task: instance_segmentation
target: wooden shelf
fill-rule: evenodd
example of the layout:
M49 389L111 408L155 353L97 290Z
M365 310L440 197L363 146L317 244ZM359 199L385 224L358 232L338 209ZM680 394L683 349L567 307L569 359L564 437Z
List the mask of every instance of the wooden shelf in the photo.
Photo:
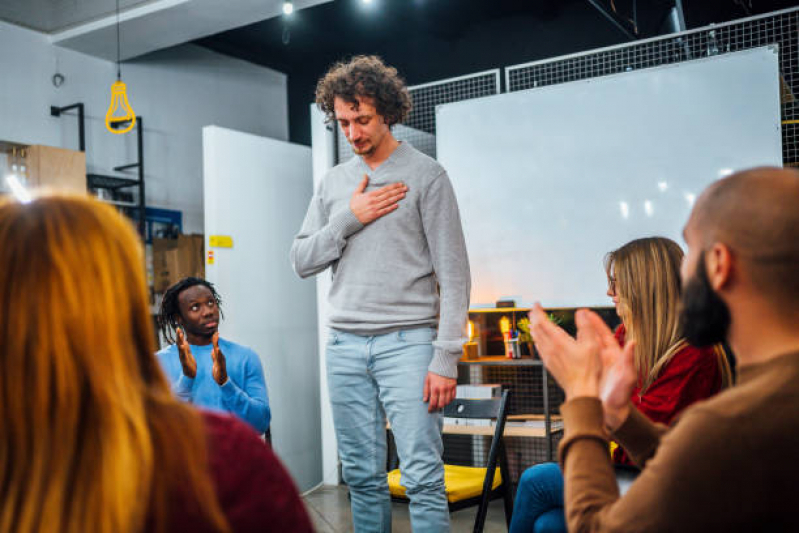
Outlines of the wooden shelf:
M463 359L459 360L459 364L478 365L497 365L520 366L542 366L542 361L538 359L534 359L529 357L525 357L518 359L510 359L504 356L485 356L475 359Z
M138 208L139 204L135 202L123 201L103 199L98 197L97 199L102 202L105 203L121 207L133 207Z
M443 431L444 434L464 435L478 435L493 436L495 430L495 426L476 426L456 425L444 424ZM546 432L544 428L509 426L505 425L503 435L506 437L523 437L546 438ZM552 429L551 433L562 431L559 427L558 429Z
M519 414L515 415L508 415L507 420L510 421L539 420L545 420L545 415L541 414ZM552 422L558 422L562 421L562 415L553 415L550 417Z
M468 310L469 314L489 313L518 312L529 312L531 308L511 307L505 308L476 308Z

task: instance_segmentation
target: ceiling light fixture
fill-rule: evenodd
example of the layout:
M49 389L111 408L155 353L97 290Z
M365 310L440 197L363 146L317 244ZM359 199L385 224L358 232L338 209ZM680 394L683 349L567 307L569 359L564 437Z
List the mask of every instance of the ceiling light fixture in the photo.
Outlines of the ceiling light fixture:
M288 0L283 2L283 13L286 15L290 15L293 13L294 9L293 2Z
M136 116L129 103L126 92L126 85L121 81L120 38L119 0L116 1L117 12L116 34L117 40L117 81L112 84L111 89L112 95L110 104L105 119L105 123L108 131L114 134L123 134L132 130L136 123Z

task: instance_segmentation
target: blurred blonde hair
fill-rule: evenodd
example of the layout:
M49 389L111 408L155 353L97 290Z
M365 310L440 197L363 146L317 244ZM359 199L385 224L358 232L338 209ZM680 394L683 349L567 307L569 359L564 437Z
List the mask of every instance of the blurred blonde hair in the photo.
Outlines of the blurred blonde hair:
M0 337L4 342L0 361L0 425L4 434L0 444L0 531L41 532L135 532L150 527L163 531L168 525L167 510L177 493L196 503L196 510L221 532L228 529L209 476L205 435L199 415L173 398L154 356L154 337L145 286L143 251L131 226L111 208L84 197L47 194L26 205L10 201L0 202Z
M634 359L642 394L656 380L660 372L676 353L683 349L687 343L682 336L679 320L679 310L681 290L680 265L684 254L679 245L670 239L662 237L652 237L634 240L607 254L605 261L605 269L609 279L615 278L615 290L619 298L619 314L626 329L626 340L636 340ZM729 384L730 368L720 346L716 350L722 376L723 387Z

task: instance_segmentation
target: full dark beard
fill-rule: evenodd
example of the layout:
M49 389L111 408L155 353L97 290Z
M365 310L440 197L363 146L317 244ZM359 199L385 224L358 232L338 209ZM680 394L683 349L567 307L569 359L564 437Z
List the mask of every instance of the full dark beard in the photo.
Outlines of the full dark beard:
M724 302L711 287L706 274L704 256L702 256L698 262L695 273L687 282L683 291L680 319L683 335L690 344L699 347L708 346L725 341L731 320L728 306Z

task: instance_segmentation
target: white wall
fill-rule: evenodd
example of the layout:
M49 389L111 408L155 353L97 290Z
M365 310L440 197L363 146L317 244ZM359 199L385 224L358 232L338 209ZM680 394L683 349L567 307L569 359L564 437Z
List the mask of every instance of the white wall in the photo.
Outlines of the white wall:
M215 53L194 45L185 45L152 54L122 66L123 81L127 84L130 103L136 113L145 117L144 143L147 205L184 211L184 232L203 232L202 163L202 126L217 125L280 140L288 139L287 80L284 74ZM49 107L82 102L86 105L87 166L90 172L110 174L114 166L133 162L136 157L135 133L117 137L105 130L104 119L110 100L110 86L115 80L116 64L50 45L48 36L5 23L0 24L0 104L0 140L31 144L42 144L77 149L77 119L70 116L50 117ZM50 78L57 70L67 78L61 88L54 88Z
M216 285L222 298L225 317L220 327L221 334L227 338L254 348L263 362L273 418L271 427L274 448L289 470L301 490L307 490L321 482L319 367L317 344L316 297L314 284L302 280L293 272L289 259L289 251L312 195L312 173L311 150L307 147L216 127L204 128L204 148L205 226L207 235L224 235L232 237L233 248L213 248L215 262L206 265L206 277Z

